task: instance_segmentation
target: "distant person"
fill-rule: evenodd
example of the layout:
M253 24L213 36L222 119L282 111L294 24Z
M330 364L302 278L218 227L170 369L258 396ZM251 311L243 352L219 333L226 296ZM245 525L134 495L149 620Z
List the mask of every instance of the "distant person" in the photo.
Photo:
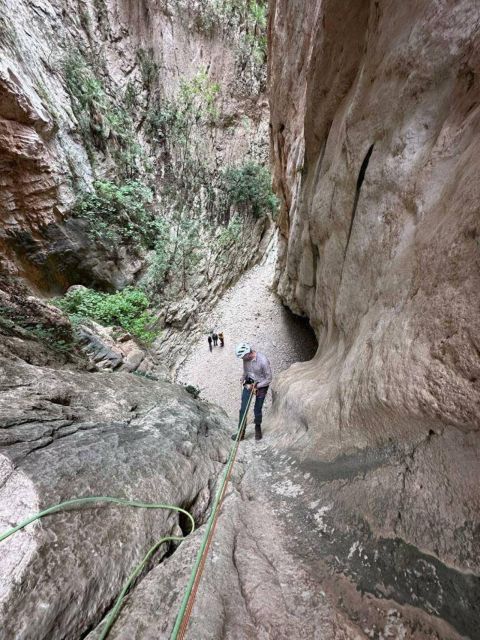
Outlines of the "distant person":
M212 336L210 335L208 335L208 342L210 353L212 350Z
M223 332L219 332L218 337L218 338L220 342L220 346L223 347L224 347L224 337Z
M213 341L213 345L216 346L217 346L218 341L218 337L217 333L213 333L212 337Z
M254 350L248 343L242 342L236 346L235 352L237 357L242 358L243 362L243 375L240 380L243 386L241 400L241 405L239 415L239 428L246 410L248 401L253 388L255 395L254 413L255 431L255 440L262 440L262 434L261 426L262 422L262 409L269 386L272 380L272 372L270 363L267 357L263 354ZM239 439L243 440L245 436L246 419ZM238 432L231 436L235 440Z

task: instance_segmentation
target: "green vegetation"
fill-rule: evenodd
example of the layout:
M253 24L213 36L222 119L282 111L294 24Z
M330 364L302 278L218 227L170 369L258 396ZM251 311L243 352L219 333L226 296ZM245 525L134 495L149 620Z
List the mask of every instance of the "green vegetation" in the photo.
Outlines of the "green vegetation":
M167 214L169 224L157 222L157 240L149 261L149 267L143 283L149 293L156 295L170 285L173 273L181 291L187 291L189 275L193 274L201 259L205 259L207 280L210 276L210 268L224 261L220 254L233 250L243 231L244 223L250 218L256 219L275 210L277 203L270 184L271 180L268 169L250 160L238 167L229 167L220 173L205 163L204 145L211 128L219 118L217 100L221 86L209 79L206 69L200 69L192 79L181 81L179 90L174 99L156 102L148 117L149 132L155 143L161 147L165 155L165 166L164 180L159 195L159 203ZM207 246L201 244L201 237L209 238ZM214 233L219 224L223 227L220 233Z
M137 62L139 66L144 88L148 90L151 89L158 74L158 66L153 59L153 52L151 49L147 50L141 48L137 52Z
M251 58L253 62L263 66L266 60L267 39L266 32L268 9L268 0L208 0L200 5L196 19L197 28L207 34L212 34L215 28L221 25L225 28L237 30L241 33L238 54L240 66L244 64Z
M234 216L227 225L223 227L220 235L218 241L219 246L223 249L227 249L233 245L234 245L238 238L240 237L242 229L242 224L238 216Z
M134 108L136 99L134 87L127 85L124 101L117 101L108 95L102 82L93 71L93 67L79 51L69 53L64 65L65 77L73 108L91 163L95 165L94 148L105 153L109 150L118 168L119 177L126 179L133 179L148 170L143 151L138 143L133 119L126 107ZM144 59L144 65L148 64Z
M196 75L189 81L182 79L180 83L180 89L174 101L157 102L147 116L147 129L149 134L161 140L165 139L170 144L175 143L188 144L194 126L201 127L214 124L219 115L215 102L220 90L220 85L209 80L208 75L205 69L200 69Z
M223 174L223 185L226 195L228 206L236 206L240 211L245 210L257 218L269 211L273 213L278 206L277 199L271 188L271 177L269 171L263 166L253 162L247 162L239 167L230 167L225 170Z
M194 399L197 399L200 395L201 391L202 390L194 385L188 384L184 385L187 392L192 395Z
M200 261L204 248L201 243L201 226L199 221L174 211L171 223L163 222L157 225L157 239L154 250L150 256L148 272L144 280L144 285L149 292L158 293L168 282L172 275L178 283L180 290L187 291L188 277Z
M104 293L84 288L79 288L68 292L64 297L56 299L54 303L69 315L71 320L74 325L86 319L91 319L106 326L116 325L121 327L145 343L151 343L159 333L153 328L157 319L148 310L150 302L147 296L143 291L133 288L127 288L122 291L112 294Z
M145 372L141 371L131 371L132 375L133 375L155 381L159 381L159 380L158 376Z
M213 214L215 205L214 172L204 163L204 138L219 116L216 101L221 87L209 78L206 70L202 68L190 80L182 79L175 100L156 100L147 118L147 130L154 143L161 146L165 155L164 178L159 195L159 202L169 222L157 220L156 229L157 236L154 251L150 257L150 264L144 283L148 291L157 293L171 282L173 274L182 291L187 291L189 276L198 264L204 251L200 241L206 230L203 225L211 224L212 220L205 219L205 212Z
M120 186L110 181L94 181L94 192L82 192L79 197L74 208L74 215L89 221L89 232L93 238L106 242L114 242L120 240L133 241L147 247L153 245L156 235L156 223L150 206L153 198L151 190L141 183L134 181L129 181Z
M206 262L207 281L216 265L226 262L228 250L234 257L248 223L276 209L276 200L272 193L267 169L249 160L239 167L228 167L222 172L207 159L204 144L215 145L215 126L225 126L219 110L221 87L202 66L193 77L181 79L176 95L167 99L161 97L157 81L159 69L150 49L139 49L136 53L137 72L119 92L111 82L104 63L79 50L70 52L64 64L66 83L74 113L94 171L98 169L97 160L102 157L101 176L107 171L110 179L95 180L92 191L87 191L79 178L76 187L80 189L72 214L87 221L91 237L106 244L123 244L148 250L149 267L142 283L149 295L161 295L166 298L187 291L200 261ZM264 63L267 4L264 0L203 0L194 7L182 1L177 8L187 7L191 17L207 14L213 8L211 24L220 24L233 34L237 54L259 68ZM93 0L98 23L108 29L108 15L105 0ZM141 143L144 133L148 136L148 155L159 158L150 162ZM154 161L161 171L161 181L153 178ZM155 204L151 188L155 183Z

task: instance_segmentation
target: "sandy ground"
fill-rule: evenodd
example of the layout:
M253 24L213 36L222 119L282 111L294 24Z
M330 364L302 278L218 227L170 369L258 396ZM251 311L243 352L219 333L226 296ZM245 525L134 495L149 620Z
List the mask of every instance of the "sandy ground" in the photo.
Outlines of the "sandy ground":
M188 356L177 372L176 380L181 383L191 384L201 389L201 397L220 405L233 418L237 419L241 390L240 379L243 369L241 360L235 357L234 348L238 342L245 341L268 357L272 365L274 377L295 362L311 359L316 351L316 339L307 322L290 313L271 290L274 268L275 254L271 253L264 264L256 266L244 274L234 287L227 292L205 321L204 334L193 346ZM211 329L224 332L225 347L218 346L209 351L207 336ZM271 403L271 392L269 392L264 407L264 416L268 413Z

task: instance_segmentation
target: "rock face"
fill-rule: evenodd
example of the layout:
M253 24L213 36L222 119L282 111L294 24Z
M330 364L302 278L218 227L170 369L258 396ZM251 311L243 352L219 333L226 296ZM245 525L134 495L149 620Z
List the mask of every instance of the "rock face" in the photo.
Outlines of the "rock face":
M302 556L309 541L283 526L293 515L298 522L298 515L291 510L292 505L299 502L298 478L292 478L294 469L278 460L272 450L264 457L257 446L244 443L235 467L234 488L229 489L219 520L214 540L208 557L185 638L204 640L251 640L288 639L357 640L360 636L359 627L351 623L346 616L336 610L324 590L323 577L318 570L318 558L313 564L307 554ZM111 639L165 640L169 638L200 540L200 534L193 534L174 555L152 571L130 597L111 633ZM276 473L289 473L294 491L288 491L288 482ZM99 636L100 627L87 636L88 640L96 640ZM301 534L306 534L311 522L305 520Z
M51 505L73 497L101 495L182 506L192 511L200 524L210 496L211 484L226 460L228 445L225 429L229 426L224 413L200 401L176 385L144 379L128 373L86 373L33 366L22 360L0 356L0 527L2 531L23 518ZM47 518L2 543L0 599L1 636L7 638L79 638L101 619L133 568L157 539L172 532L178 536L183 523L176 513L117 507L110 505L64 512ZM161 559L169 550L165 544L156 558Z
M276 426L280 444L290 448L322 485L320 492L332 504L334 539L352 536L330 565L349 577L350 584L373 596L407 604L446 620L463 636L478 637L479 565L478 561L480 441L479 199L478 165L480 112L478 5L468 0L451 5L437 2L377 3L292 3L276 0L270 3L270 96L275 184L282 199L280 256L277 273L277 291L291 308L307 315L319 338L319 350L311 362L294 366L276 384ZM425 601L412 581L418 564L429 563L430 600ZM469 586L447 594L451 571L469 576ZM352 593L343 592L343 608L359 612L364 607ZM457 595L469 592L467 610ZM351 566L363 548L364 559Z
M146 257L133 246L106 246L92 240L86 221L69 218L77 195L92 188L93 179L125 180L148 179L156 188L162 185L169 161L158 135L152 133L151 120L158 115L157 104L166 109L185 81L191 81L200 71L220 87L217 101L221 117L202 139L202 161L218 172L227 165L242 162L245 157L266 161L268 136L264 65L255 63L252 52L241 50L246 41L235 24L235 16L216 16L214 0L194 3L178 0L172 2L108 0L88 0L79 4L73 0L32 2L7 0L0 8L0 189L0 272L27 282L36 292L62 294L72 283L109 289L121 288L139 278ZM249 254L238 258L239 273L253 257L264 228L249 235ZM231 277L231 270L224 266L216 276L220 282ZM81 108L71 96L78 89L81 94ZM124 170L133 155L135 167Z
M396 540L385 540L382 547L376 547L373 538L365 544L358 541L359 527L344 528L347 512L338 497L338 487L350 485L350 500L358 490L363 491L362 477L376 468L370 459L363 467L345 459L343 465L317 465L315 469L275 448L266 448L247 440L242 445L231 488L226 497L193 610L186 637L202 640L247 639L351 640L392 638L437 639L459 640L466 637L476 638L478 584L470 575L445 567L436 559ZM111 633L111 639L165 640L169 637L200 541L200 532L184 542L175 554L153 570L129 597ZM409 578L406 590L399 579L402 569ZM86 637L92 640L99 638L100 627ZM412 592L417 599L411 607Z

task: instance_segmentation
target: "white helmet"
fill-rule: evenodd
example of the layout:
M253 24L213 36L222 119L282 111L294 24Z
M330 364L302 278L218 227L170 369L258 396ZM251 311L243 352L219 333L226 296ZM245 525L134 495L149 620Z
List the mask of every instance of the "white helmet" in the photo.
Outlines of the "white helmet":
M251 352L251 348L249 344L244 342L241 342L236 346L235 351L237 357L242 358L247 354Z

